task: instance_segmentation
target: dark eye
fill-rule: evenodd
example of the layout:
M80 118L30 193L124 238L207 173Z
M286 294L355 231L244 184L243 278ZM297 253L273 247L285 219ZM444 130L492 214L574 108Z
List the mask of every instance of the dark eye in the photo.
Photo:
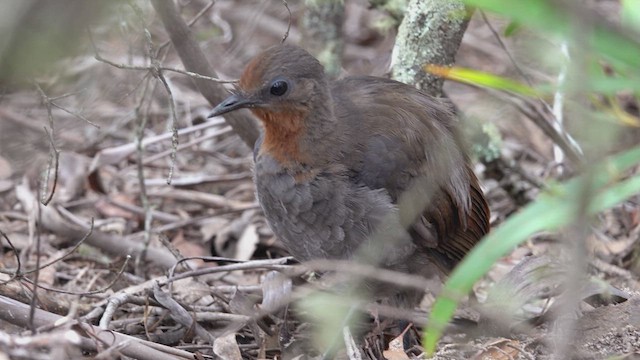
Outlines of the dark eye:
M288 89L288 85L286 81L282 80L275 80L277 81L273 82L270 88L270 92L271 94L276 96L280 96L284 95L287 91Z

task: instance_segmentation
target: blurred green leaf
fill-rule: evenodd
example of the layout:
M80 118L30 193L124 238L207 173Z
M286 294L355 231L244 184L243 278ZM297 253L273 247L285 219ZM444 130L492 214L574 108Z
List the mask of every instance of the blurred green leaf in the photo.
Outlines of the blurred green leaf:
M472 69L459 67L447 67L431 64L424 65L424 70L429 73L448 79L464 83L517 93L527 96L537 96L538 92L534 89L526 85L510 79L496 75Z
M511 21L507 26L504 31L504 35L505 37L509 37L511 36L521 27L519 23L514 21Z
M589 42L589 46L596 50L600 55L610 60L619 62L636 67L640 67L640 43L636 40L624 35L593 19L574 19L570 12L569 6L559 6L560 2L547 0L522 0L506 2L502 0L465 0L466 4L496 13L506 17L513 21L545 31L566 37L570 35L573 24L589 24L583 26L594 30L588 34L583 34Z
M495 262L533 234L542 230L553 231L572 222L577 214L576 208L585 177L579 177L561 185L553 186L546 192L541 194L535 202L529 205L510 218L484 238L455 269L433 307L423 343L428 353L433 354L440 336L453 315L459 301L470 292L475 282L485 275ZM640 174L618 183L616 182L624 171L640 162L640 146L631 150L615 156L596 166L592 180L594 189L599 189L591 200L588 210L589 214L597 213L615 205L640 192Z
M624 25L628 27L637 31L640 31L640 1L636 0L621 0L621 20Z
M315 335L313 339L317 347L327 349L335 346L335 340L343 338L337 335L342 331L343 327L357 321L360 314L354 314L351 310L354 305L360 301L355 295L345 293L339 294L328 293L317 291L307 296L298 302L297 305L302 312L303 316L317 325Z

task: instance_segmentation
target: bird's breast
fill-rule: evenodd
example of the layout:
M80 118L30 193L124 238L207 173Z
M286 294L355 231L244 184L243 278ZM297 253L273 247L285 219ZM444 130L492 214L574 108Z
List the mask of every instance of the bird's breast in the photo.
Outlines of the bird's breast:
M291 171L281 167L272 157L260 156L256 158L255 177L257 196L267 220L275 234L294 257L302 261L321 258L344 259L353 257L358 249L378 228L383 222L394 223L397 216L396 209L387 193L381 190L373 190L355 183L338 167L333 167L309 169L303 173ZM398 228L396 236L403 239L405 230Z

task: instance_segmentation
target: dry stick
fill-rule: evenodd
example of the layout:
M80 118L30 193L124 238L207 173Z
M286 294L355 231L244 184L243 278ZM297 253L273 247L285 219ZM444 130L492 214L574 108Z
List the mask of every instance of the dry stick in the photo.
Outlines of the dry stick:
M564 131L563 127L564 121L564 88L566 85L566 81L569 63L571 59L569 53L568 46L566 41L562 41L561 48L561 52L563 56L563 59L560 71L557 77L557 88L554 97L552 112L556 120L553 124L557 131ZM555 164L562 165L564 161L564 154L558 146L554 145L553 151ZM564 170L562 166L558 168L560 176L562 175ZM577 147L577 143L574 141L571 143ZM567 139L572 139L569 134Z
M120 351L123 355L140 360L172 360L181 359L190 360L194 359L194 354L181 350L155 343L143 340L116 332L103 330L85 323L69 320L72 325L76 325L80 327L82 331L77 332L81 339L80 347L85 350L90 351L97 351L101 350L95 340L108 346L114 344L122 344L123 346ZM6 297L0 295L0 318L17 326L24 327L28 326L29 309L27 305ZM60 323L64 317L39 309L35 309L34 325L38 328L55 323Z
M94 219L92 216L89 231L69 250L64 254L50 261L39 267L21 272L20 267L19 256L18 259L18 267L15 269L0 269L0 272L7 273L12 273L14 278L18 276L23 276L43 269L63 260L77 250L92 233L94 228ZM0 234L4 235L1 231L0 230ZM8 243L13 247L10 242ZM7 239L5 235L5 239Z
M144 138L144 131L148 119L148 115L147 111L142 112L141 109L146 98L149 82L148 80L144 88L140 101L136 107L135 111L140 121L140 123L137 130L136 137L137 176L140 189L140 199L143 207L144 215L144 245L143 249L135 259L135 268L137 274L143 274L142 265L146 257L147 251L151 238L151 222L153 214L149 204L146 190L144 174L144 169L142 161L144 152L143 140ZM172 140L175 136L175 130L172 134Z
M169 316L175 321L185 327L191 334L192 330L198 337L211 343L215 340L211 334L205 329L193 318L189 312L167 293L163 292L157 282L153 285L153 296L163 307L169 311Z
M169 173L167 177L167 184L170 185L173 176L176 160L177 148L179 144L178 131L178 121L173 93L164 75L162 70L160 70L161 65L161 61L158 57L154 56L155 52L153 51L154 45L152 40L150 31L144 25L144 31L147 47L147 55L150 59L151 63L151 74L163 84L169 98L169 106L171 118L171 131L172 135L171 140L171 147ZM145 22L142 15L142 11L138 6L131 2L130 4L140 19L143 26ZM145 222L150 224L151 219L146 217ZM151 239L146 239L148 247L148 242Z
M26 278L23 279L27 282L30 283L36 287L48 291L70 295L87 296L102 293L109 289L117 282L124 271L131 257L130 254L126 256L125 261L120 269L112 281L106 286L102 288L91 291L83 292L76 292L58 289L51 288L41 285L36 282ZM34 289L34 295L35 293L35 287Z
M158 220L164 222L171 223L182 220L180 217L169 213L165 213L157 210L149 209L142 208L125 202L112 199L106 200L111 204L117 207L136 214L141 215L145 217L145 222L147 217L151 217L155 220ZM150 228L146 228L142 231L146 232ZM150 229L148 232L151 233Z
M562 87L564 86L566 75L569 56L566 41L561 44L561 51L565 58L560 72L558 75L558 89L554 96L554 102L553 109L542 97L537 98L543 106L553 114L552 125L556 131L564 135L569 143L577 153L581 154L581 149L578 143L563 129L563 96ZM492 33L499 43L500 46L507 55L516 70L529 86L533 87L533 83L518 64L502 40L501 37L491 24L488 19L484 11L481 11L482 18L489 28ZM564 160L564 154L558 144L554 144L554 159L557 164L562 164ZM562 173L562 168L559 169Z
M283 258L264 260L253 260L235 264L219 266L219 267L199 269L178 274L173 277L169 278L166 281L158 283L163 286L169 283L185 278L223 272L227 272L239 270L268 269L266 270L286 270L291 268L290 266L284 265L290 258Z
M496 97L512 104L523 114L533 122L547 136L556 144L560 146L570 160L575 164L580 165L584 160L583 156L579 149L575 149L571 139L567 138L567 134L563 132L559 132L553 124L556 119L550 118L550 114L547 114L540 109L538 105L534 103L531 99L525 98L515 94L479 87ZM466 84L475 87L477 86Z
M158 77L165 88L167 92L169 99L169 106L171 114L172 122L172 138L171 136L172 144L172 151L170 157L170 167L168 176L167 181L167 185L171 185L171 181L173 176L176 159L177 149L179 144L178 139L178 123L175 105L175 101L170 87L165 77L161 71L158 73Z
M57 184L59 161L59 152L55 146L55 142L53 138L54 128L54 123L50 101L48 97L39 85L40 84L34 83L41 97L42 101L46 108L48 116L49 124L51 130L51 134L47 131L46 126L44 129L48 136L52 148L50 154L45 179L43 183L43 196L40 201L45 205L48 205L54 195ZM54 179L51 192L47 191L51 173L52 166L54 170ZM54 163L53 167L52 162Z
M68 109L54 102L56 100L61 99L78 94L79 92L66 93L62 95L54 97L50 97L44 92L40 86L36 82L37 89L44 103L47 108L49 113L51 112L51 106L55 107L77 118L86 122L95 128L100 129L100 126L91 121L84 116L78 113ZM49 117L50 125L52 124L52 117Z
M170 0L151 0L152 5L160 17L175 48L187 71L206 75L215 74L207 59L201 50L189 28L178 12L174 1ZM255 120L245 111L240 112L233 112L225 115L225 120L243 140L248 146L252 148L259 135L259 129ZM221 86L215 83L201 79L194 78L194 82L199 91L207 100L212 105L216 105L228 96L228 92Z
M281 40L281 43L284 43L288 37L290 32L292 20L292 14L290 9L286 0L281 0L283 4L288 12L288 22L287 29Z
M82 238L87 232L89 228L85 222L78 219L63 208L59 207L53 208L40 206L42 209L43 215L40 221L45 228L61 237L72 238ZM118 255L127 254L135 255L140 251L142 246L139 242L131 241L125 238L95 231L87 238L86 243L101 249L110 254ZM38 206L38 202L33 196L26 183L21 183L16 188L16 194L26 211L26 212L35 211L34 206ZM148 249L150 261L165 269L167 269L174 264L175 260L166 250L157 248ZM65 213L66 218L61 215L61 212ZM73 222L68 221L67 219L73 219Z
M44 130L47 135L50 142L51 149L50 153L50 157L47 168L47 174L43 183L43 188L44 192L43 196L47 196L41 199L41 203L45 206L49 204L52 199L55 192L57 186L59 167L59 161L60 151L56 148L54 139L51 133L44 126ZM52 161L53 163L53 182L52 187L50 192L47 191L49 181L52 167ZM48 193L50 195L45 195Z
M30 304L29 321L29 327L32 334L36 334L36 328L34 324L34 320L37 298L38 283L40 271L41 239L41 230L40 219L42 219L42 206L38 206L37 213L36 226L36 268L35 268L33 284L35 285L32 291L32 296ZM30 281L26 277L25 280Z
M485 23L488 27L494 37L498 42L501 48L506 54L514 67L518 73L527 83L530 87L534 86L528 75L524 72L520 66L506 46L502 39L500 35L495 29L488 19L484 11L480 10L480 13Z
M196 145L200 143L227 133L233 130L228 126L220 129L210 134L203 136L199 137L188 143L178 145L177 151L189 148ZM170 154L172 152L169 150L147 157L141 161L145 166L154 161L164 157Z
M92 164L91 169L93 170L102 165L117 163L136 151L136 143L129 143L127 144L102 150L94 160ZM181 129L178 131L178 135L182 136L211 127L220 125L224 123L222 120L209 120L209 121L196 125ZM142 146L145 147L158 142L171 138L172 134L168 133L162 134L147 138L142 141Z
M17 267L16 269L4 270L6 269L0 269L0 273L11 274L11 278L9 280L2 282L0 282L0 285L4 285L12 281L17 277L21 270L21 262L20 257L17 250L6 234L1 230L0 231L0 235L2 235L9 245L13 252L15 257L16 257Z
M543 98L538 97L539 102L554 116L549 121L554 131L560 134L560 138L567 142L567 146L571 147L571 154L569 154L572 161L581 160L582 151L578 144L564 129L562 125L562 107L561 103L562 93L559 89L554 98L554 105L552 109ZM526 81L529 86L533 87L533 83L520 66L507 48L501 37L489 21L484 11L480 11L482 17L485 22L514 67L521 77ZM557 160L563 158L561 150L566 151L562 144L558 143L554 137L547 135L552 138L556 146L554 146L554 156ZM559 83L559 88L563 85L566 74L566 66L564 66L558 77ZM539 128L541 124L533 118L529 116ZM546 119L546 116L541 116L542 119ZM546 134L548 130L543 129ZM566 44L562 45L566 48ZM564 49L562 54L565 54Z

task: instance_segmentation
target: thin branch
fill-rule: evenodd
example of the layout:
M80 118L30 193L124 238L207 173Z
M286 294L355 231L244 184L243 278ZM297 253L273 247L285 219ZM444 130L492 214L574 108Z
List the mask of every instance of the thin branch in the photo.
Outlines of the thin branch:
M279 259L259 260L248 261L241 263L220 266L212 268L199 269L178 274L166 280L166 284L185 278L205 275L222 272L227 272L239 270L259 269L278 270L283 270L290 269L290 266L284 265L290 258L277 258ZM165 285L165 283L160 283L160 285Z
M51 134L45 126L44 130L47 135L50 142L51 150L45 179L43 183L43 194L41 199L41 203L46 206L48 205L54 196L57 185L58 179L59 165L59 161L60 151L56 148L52 133ZM53 167L53 182L52 187L50 192L48 192L48 186L50 179L51 171Z
M94 228L94 219L92 216L89 230L75 245L64 254L44 264L39 267L21 272L20 271L20 266L15 269L10 269L18 276L22 276L30 274L43 269L63 260L73 253L78 249L93 232ZM8 270L0 270L1 273Z
M172 122L172 138L171 136L172 144L172 151L170 155L170 167L167 182L168 185L171 185L176 159L177 153L177 149L179 144L178 135L177 123L178 123L173 94L169 85L164 75L163 75L161 71L158 74L158 78L160 79L166 90L169 98L169 105L171 114Z
M564 88L565 86L570 58L567 42L562 40L560 51L563 56L561 68L557 78L557 88L555 93L552 112L556 120L553 125L559 132L563 131L564 117ZM553 147L554 161L560 165L564 163L564 154L557 145ZM563 167L558 168L560 175L563 171Z
M100 129L100 126L91 121L81 114L68 109L52 101L49 102L52 106L57 108L79 119L84 121L98 129Z
M0 273L11 274L11 278L8 280L0 283L0 285L4 285L12 281L17 277L20 272L21 266L21 262L20 257L17 250L6 234L1 230L0 231L0 235L2 235L9 245L13 252L15 257L16 257L17 267L14 271L0 269Z
M283 4L288 12L288 22L287 29L281 40L281 43L284 43L288 37L290 32L292 20L292 13L290 9L286 0L281 0Z
M94 50L94 57L96 60L112 66L123 70L146 71L154 72L155 71L163 71L174 72L188 76L197 79L206 80L218 83L237 83L239 80L224 80L217 78L206 76L192 72L184 70L168 67L160 66L156 67L152 66L128 65L117 63L113 61L107 59L101 56L93 39L90 31L89 30L90 37L89 35L90 41Z
M498 42L503 51L505 52L513 66L519 74L526 82L530 87L534 86L532 82L526 73L522 69L511 53L508 49L503 41L501 36L495 29L488 19L485 12L481 10L480 13L483 19L483 20L490 30L494 37Z
M74 292L65 290L50 288L36 283L28 278L24 278L24 280L38 288L48 291L64 294L72 295L85 296L93 295L102 293L111 288L120 278L122 274L125 270L132 256L126 255L125 261L113 280L106 286L102 288L95 290L87 292ZM35 294L35 288L34 291Z
M37 305L38 299L37 290L40 272L39 269L40 269L41 241L41 230L42 208L44 208L37 203L36 222L35 226L36 236L36 268L34 274L34 279L33 281L34 287L32 290L32 295L30 303L29 320L29 327L33 335L36 333L35 320L35 313ZM26 277L25 280L30 281ZM40 194L37 195L40 197Z
M143 144L144 136L144 132L148 119L148 111L143 111L141 110L148 93L150 81L146 81L145 85L139 102L135 109L136 116L140 121L136 134L136 153L137 159L136 163L138 180L140 189L140 198L144 211L144 246L142 250L135 259L135 265L136 273L142 274L142 265L146 256L151 237L151 230L150 226L152 217L152 211L149 205L146 189L144 174L144 167L142 161L144 154L144 148ZM153 88L155 90L155 82ZM150 93L154 93L152 89Z

